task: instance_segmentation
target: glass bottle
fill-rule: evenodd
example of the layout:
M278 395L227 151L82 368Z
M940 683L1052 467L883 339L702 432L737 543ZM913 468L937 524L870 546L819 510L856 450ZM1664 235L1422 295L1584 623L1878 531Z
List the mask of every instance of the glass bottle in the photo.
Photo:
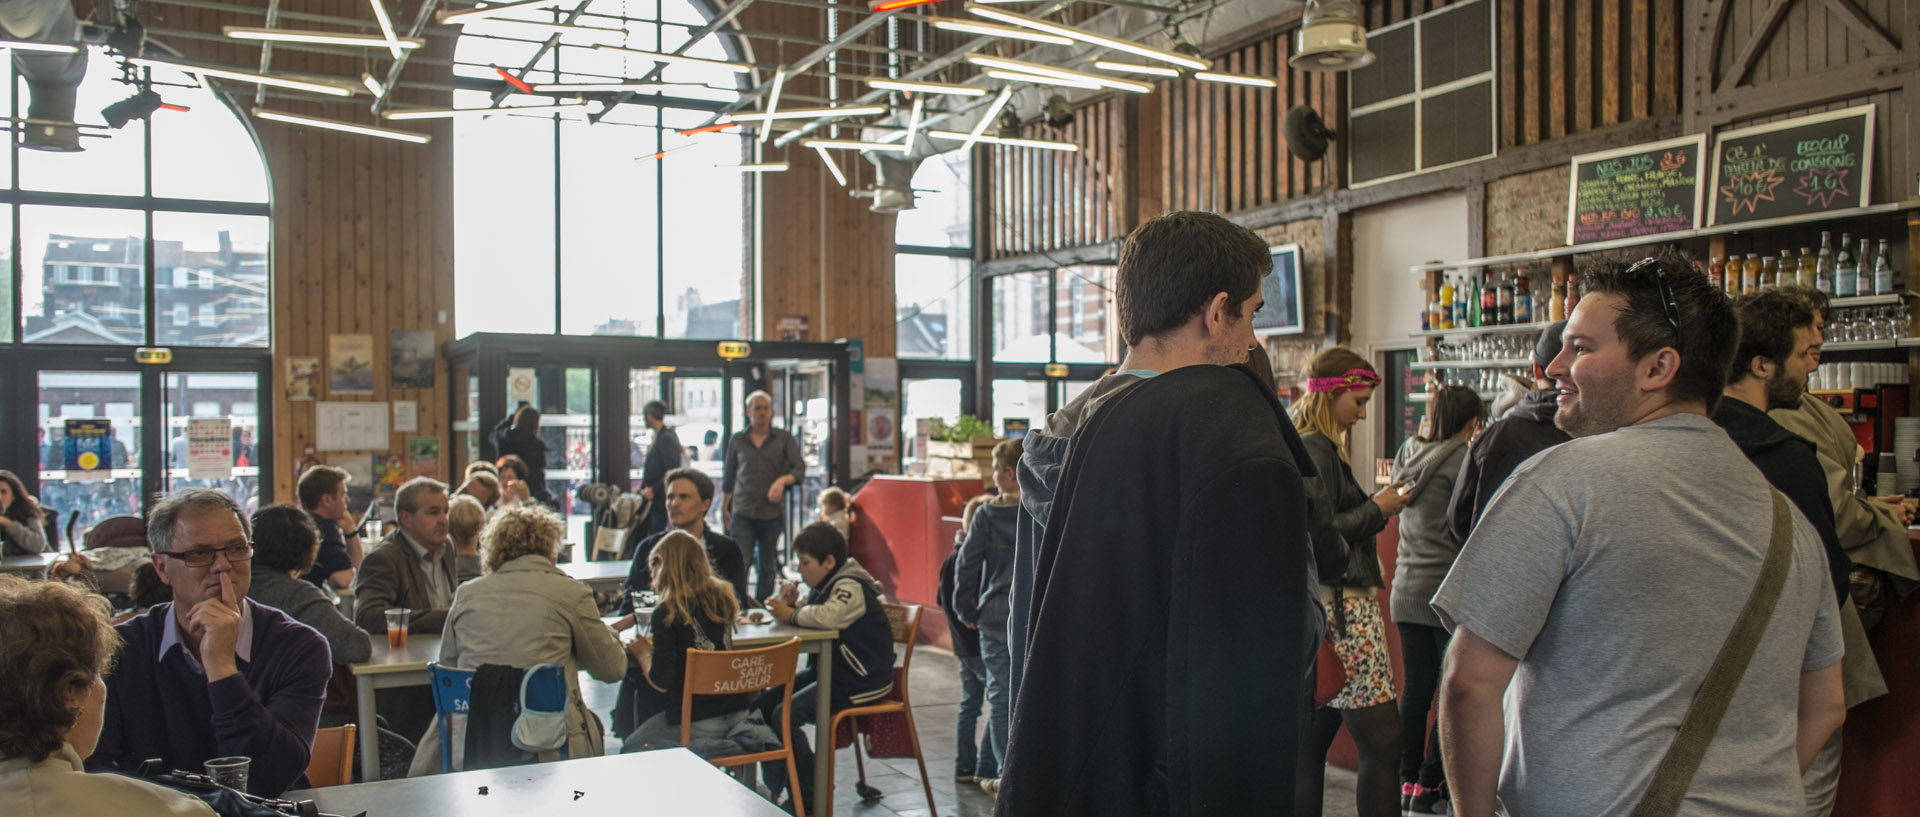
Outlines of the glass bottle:
M1736 297L1743 293L1743 276L1744 262L1740 255L1728 255L1723 273L1724 279L1724 292L1730 297Z
M1565 320L1567 309L1567 283L1566 276L1559 272L1554 272L1551 277L1550 290L1548 302L1548 320L1555 322Z
M1796 285L1804 287L1813 288L1816 284L1816 258L1811 248L1803 246L1797 262Z
M1831 248L1831 232L1822 231L1821 236L1821 243L1819 252L1816 258L1816 270L1815 287L1820 291L1830 296L1835 294L1834 284L1835 276L1835 269L1834 258Z
M1469 304L1466 281L1464 276L1455 282L1453 290L1453 316L1451 322L1451 328L1462 329L1470 327L1468 303Z
M1450 330L1455 328L1455 309L1456 292L1454 280L1451 276L1443 277L1443 282L1439 291L1439 302L1440 312L1439 325L1435 328Z
M1725 278L1725 263L1723 258L1719 256L1713 256L1708 265L1708 276L1713 287L1717 289L1724 289L1726 285Z
M1742 281L1742 291L1749 293L1756 292L1764 286L1764 281L1768 278L1764 274L1765 265L1758 253L1748 253L1744 262Z
M1569 316L1575 309L1581 294L1578 270L1567 273L1567 292L1564 313Z
M1766 256L1761 259L1762 263L1762 270L1759 277L1759 283L1762 288L1778 285L1778 260L1772 256Z
M1834 258L1834 294L1838 297L1851 297L1863 294L1858 287L1858 275L1857 260L1851 253L1851 236L1843 232L1838 248L1837 254Z
M1484 311L1483 289L1479 274L1469 274L1467 311L1469 327L1483 327Z
M1855 269L1857 294L1861 295L1878 294L1888 294L1877 289L1873 265L1868 262L1869 246L1869 240L1863 237L1859 242L1858 252L1854 255L1853 262Z
M1782 249L1775 265L1773 282L1774 286L1794 286L1797 282L1797 265L1789 249Z
M1510 279L1506 274L1502 273L1497 287L1496 302L1498 313L1496 322L1501 325L1507 325L1515 322L1515 290Z
M1875 291L1879 294L1890 294L1895 292L1892 266L1889 257L1889 241L1883 238L1879 241L1873 270Z
M1515 324L1531 324L1534 320L1530 276L1524 270L1518 277L1515 288L1514 298L1513 319Z

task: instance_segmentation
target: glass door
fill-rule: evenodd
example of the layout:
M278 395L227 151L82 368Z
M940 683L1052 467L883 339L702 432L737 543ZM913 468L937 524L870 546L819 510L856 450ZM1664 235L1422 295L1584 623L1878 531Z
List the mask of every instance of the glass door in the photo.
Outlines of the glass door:
M166 492L193 487L218 489L229 494L250 513L258 509L261 447L260 422L260 376L254 372L169 372L162 373L162 395L167 439ZM221 437L227 442L225 456L211 456Z
M900 432L902 439L902 461L905 473L913 474L922 473L925 467L925 452L922 448L925 442L920 433L920 422L935 421L948 425L956 423L962 411L964 380L957 378L903 378Z
M38 496L41 506L58 511L62 525L76 537L102 520L118 515L140 516L144 481L140 464L142 432L140 410L144 390L140 371L40 370L37 374L37 433L39 444ZM69 429L73 431L73 446L68 445Z
M596 444L598 425L595 369L590 365L573 366L549 364L525 365L509 359L506 416L510 417L520 402L527 401L540 411L539 436L546 448L545 474L547 490L566 523L566 544L586 542L586 526L594 514L591 506L577 498L578 488L597 480ZM491 434L493 429L481 429L481 433Z

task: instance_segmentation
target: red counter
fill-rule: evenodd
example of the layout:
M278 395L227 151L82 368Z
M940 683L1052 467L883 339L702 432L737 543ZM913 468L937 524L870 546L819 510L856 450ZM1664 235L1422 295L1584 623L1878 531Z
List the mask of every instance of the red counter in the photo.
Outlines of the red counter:
M1850 709L1843 730L1842 771L1834 814L1849 817L1904 817L1915 812L1914 795L1909 790L1915 769L1920 766L1920 689L1920 591L1891 606L1868 636L1890 693Z
M882 584L888 600L925 605L920 630L922 639L950 649L946 618L936 601L940 566L954 547L955 536L960 526L960 515L969 499L984 492L985 486L980 479L942 480L878 475L853 497L855 516L849 540L851 554Z

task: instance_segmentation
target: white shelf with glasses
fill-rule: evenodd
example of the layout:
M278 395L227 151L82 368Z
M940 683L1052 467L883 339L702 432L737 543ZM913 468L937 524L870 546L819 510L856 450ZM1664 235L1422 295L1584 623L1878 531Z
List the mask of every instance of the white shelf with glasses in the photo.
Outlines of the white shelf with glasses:
M1833 352L1876 350L1884 350L1900 348L1920 347L1920 338L1911 338L1866 340L1856 341L1841 341L1824 343L1821 348L1822 353Z
M1506 368L1528 367L1532 365L1531 359L1497 359L1497 360L1437 361L1417 361L1409 364L1410 370L1457 369Z
M1831 298L1828 305L1830 309L1841 309L1863 307L1895 305L1903 303L1905 299L1917 297L1913 292L1902 292L1879 295L1840 297Z
M1537 323L1516 324L1433 330L1422 330L1410 332L1408 336L1417 338L1438 337L1470 337L1486 335L1527 333L1543 331L1550 322L1535 322Z

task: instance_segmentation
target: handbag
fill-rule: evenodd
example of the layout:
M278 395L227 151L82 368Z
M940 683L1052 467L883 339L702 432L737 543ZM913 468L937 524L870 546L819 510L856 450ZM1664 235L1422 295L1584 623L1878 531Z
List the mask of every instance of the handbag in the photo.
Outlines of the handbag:
M1774 508L1773 527L1769 547L1756 583L1652 778L1631 817L1673 817L1677 812L1769 622L1787 576L1792 542L1792 525L1786 499L1776 490L1772 492Z
M1315 709L1327 706L1345 687L1347 680L1346 668L1334 648L1331 633L1324 637L1316 654L1315 671L1315 682L1313 690L1313 701Z

